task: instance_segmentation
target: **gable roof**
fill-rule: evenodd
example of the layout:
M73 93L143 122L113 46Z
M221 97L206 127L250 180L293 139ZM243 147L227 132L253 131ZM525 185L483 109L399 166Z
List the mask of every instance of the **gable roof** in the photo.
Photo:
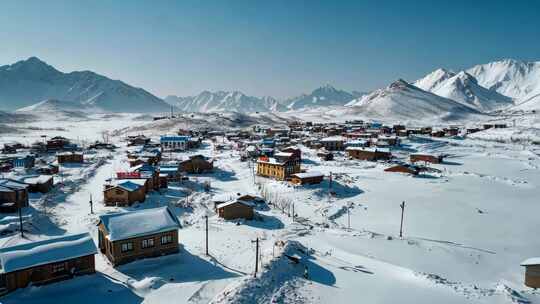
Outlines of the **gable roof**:
M136 211L113 213L100 216L100 221L108 232L107 238L111 241L123 240L148 235L174 230L180 228L180 224L177 218L168 207L162 207L158 208L146 209Z
M236 204L239 204L244 205L249 207L253 207L253 203L252 205L251 201L237 200L233 200L228 202L222 203L216 206L217 210L218 209Z
M95 245L91 237L88 233L83 233L55 238L18 245L8 247L0 248L0 273L6 273L33 267L66 260L89 255L96 254L97 250Z

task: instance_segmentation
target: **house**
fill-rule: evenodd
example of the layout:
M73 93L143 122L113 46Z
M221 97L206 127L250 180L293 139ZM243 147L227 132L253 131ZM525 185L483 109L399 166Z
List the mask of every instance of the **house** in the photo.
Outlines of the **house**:
M164 151L183 151L188 149L188 143L190 140L190 136L161 136L160 140L161 150Z
M129 146L144 145L150 142L150 138L148 138L143 135L137 135L135 136L128 136L127 140L128 144L127 145Z
M524 282L526 286L534 288L540 288L540 257L536 257L534 258L530 258L522 262L520 265L525 267L525 282Z
M404 173L413 175L417 175L421 172L420 168L414 165L406 164L396 164L386 169L383 171L389 172L393 172Z
M313 184L317 184L321 183L324 177L325 176L321 173L316 171L311 171L313 172L297 173L292 175L291 178L291 183L297 185Z
M249 220L253 219L254 215L254 208L253 204L248 201L240 200L232 200L228 202L222 203L216 206L217 211L219 217L229 220L240 219L240 218Z
M33 168L35 164L35 156L31 154L27 154L23 156L19 156L14 159L13 158L12 164L13 162L13 167L18 168L27 168L25 169Z
M142 184L136 182L138 181L130 180L121 180L117 181L116 185L105 185L104 194L104 204L107 206L130 206L136 202L144 202L146 195L146 191L144 183Z
M422 153L413 153L415 154L410 154L410 160L412 163L419 162L427 162L435 164L439 164L443 162L443 157L442 155L438 155Z
M208 158L201 155L196 155L188 157L189 159L179 162L179 169L181 172L192 173L199 173L208 172L213 170L213 160Z
M84 160L83 153L79 152L63 152L57 154L57 160L59 164L68 163L83 163Z
M179 165L177 164L161 164L159 168L160 175L166 175L167 179L170 180L180 180L182 176L182 175L179 169Z
M288 179L291 175L295 173L299 173L299 166L296 165L296 162L289 160L279 161L275 158L265 157L267 156L260 156L257 161L257 175L267 177L274 178L278 180L284 180Z
M135 211L106 214L99 217L98 230L98 242L100 251L105 255L114 266L127 263L139 259L144 258L155 257L179 252L178 231L180 224L177 218L168 207L161 207Z
M343 150L345 146L346 139L344 137L340 136L333 136L331 137L327 137L320 140L321 145L327 150L330 151Z
M154 190L159 190L159 173L154 166L147 164L141 164L130 168L130 173L138 173L138 177L137 178L147 179L148 181L148 187L147 192L153 189Z
M48 151L53 151L62 150L67 146L70 144L70 140L66 138L59 136L52 138L46 142L45 149Z
M295 159L299 161L301 161L301 149L298 148L293 146L288 146L290 147L286 147L282 149L281 148L281 152L290 153L292 154L292 158Z
M367 148L347 147L346 151L350 157L356 159L372 161L383 160L388 160L393 156L388 148Z
M49 164L44 164L46 165L42 165L36 168L36 172L40 174L49 175L53 175L59 173L59 168L57 165Z
M23 288L31 284L39 285L72 278L79 275L90 274L95 272L95 263L94 256L97 252L96 247L91 237L87 232L82 234L70 235L38 241L7 247L0 248L0 294L4 294L15 290L19 288Z
M31 176L23 178L22 181L23 183L28 184L28 192L33 193L39 192L42 193L47 193L51 190L52 190L54 186L53 181L53 176L49 175L38 175L36 176Z
M28 185L21 182L9 179L0 179L0 212L4 212L8 213L17 211L21 208L27 207L29 204L28 189Z
M345 145L347 148L350 147L368 147L370 144L370 142L366 140L361 139L357 139L355 140L350 140L345 143Z
M333 160L334 158L333 154L331 152L323 151L319 151L318 153L317 151L317 156L321 158L322 160L329 161Z

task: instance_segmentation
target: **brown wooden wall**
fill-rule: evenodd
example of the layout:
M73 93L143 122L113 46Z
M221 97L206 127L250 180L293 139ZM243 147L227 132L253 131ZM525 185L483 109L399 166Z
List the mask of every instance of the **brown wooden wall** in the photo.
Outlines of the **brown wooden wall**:
M178 233L178 229L152 235L111 242L106 238L107 232L103 224L99 225L100 240L99 245L100 249L107 257L114 266L127 263L139 259L164 255L179 252ZM154 239L154 247L148 248L142 248L142 241L150 238ZM122 243L133 242L133 251L122 252ZM172 235L172 243L161 245L161 236L168 235Z

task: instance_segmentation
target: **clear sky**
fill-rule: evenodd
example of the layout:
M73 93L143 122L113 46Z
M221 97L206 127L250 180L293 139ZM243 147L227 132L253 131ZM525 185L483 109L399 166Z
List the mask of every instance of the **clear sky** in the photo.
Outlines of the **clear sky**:
M0 4L0 66L36 56L63 71L89 70L142 87L161 97L171 94L192 95L204 90L239 90L252 95L271 95L280 98L307 92L326 83L348 90L370 90L386 85L399 77L412 81L441 66L456 70L504 58L532 61L540 61L540 1L436 1L297 1L293 0L249 1L237 0L225 1L122 1L118 0L14 1L2 0Z

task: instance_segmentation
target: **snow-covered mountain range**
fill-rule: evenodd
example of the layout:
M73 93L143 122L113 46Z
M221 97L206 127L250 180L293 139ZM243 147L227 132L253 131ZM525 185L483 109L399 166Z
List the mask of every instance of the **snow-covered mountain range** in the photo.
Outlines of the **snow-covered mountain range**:
M155 112L168 111L170 106L162 100L141 88L136 88L118 80L113 80L90 71L80 71L64 73L35 57L12 64L0 67L0 110L13 110L50 99L55 99L85 106L99 108L105 111L122 112Z
M191 112L207 112L230 111L243 113L256 112L283 111L285 107L272 97L261 97L263 98L245 95L244 93L237 91L228 92L222 91L212 92L208 91L205 91L195 96L180 97L176 96L166 96L165 101L179 109L180 111Z
M540 62L525 62L508 59L475 66L464 71L454 72L441 68L411 83L400 80L385 88L366 93L354 91L349 92L326 85L296 97L280 100L268 96L264 97L250 96L238 91L204 91L198 95L185 97L169 96L163 100L140 88L132 87L119 80L113 80L90 71L64 73L34 57L13 64L0 67L0 110L11 110L20 109L26 112L39 111L66 110L128 112L168 112L171 105L184 112L236 112L243 113L266 112L320 112L341 110L351 113L382 115L391 115L414 118L425 116L436 117L460 117L473 113L490 113L494 111L517 110L533 110L540 109Z

